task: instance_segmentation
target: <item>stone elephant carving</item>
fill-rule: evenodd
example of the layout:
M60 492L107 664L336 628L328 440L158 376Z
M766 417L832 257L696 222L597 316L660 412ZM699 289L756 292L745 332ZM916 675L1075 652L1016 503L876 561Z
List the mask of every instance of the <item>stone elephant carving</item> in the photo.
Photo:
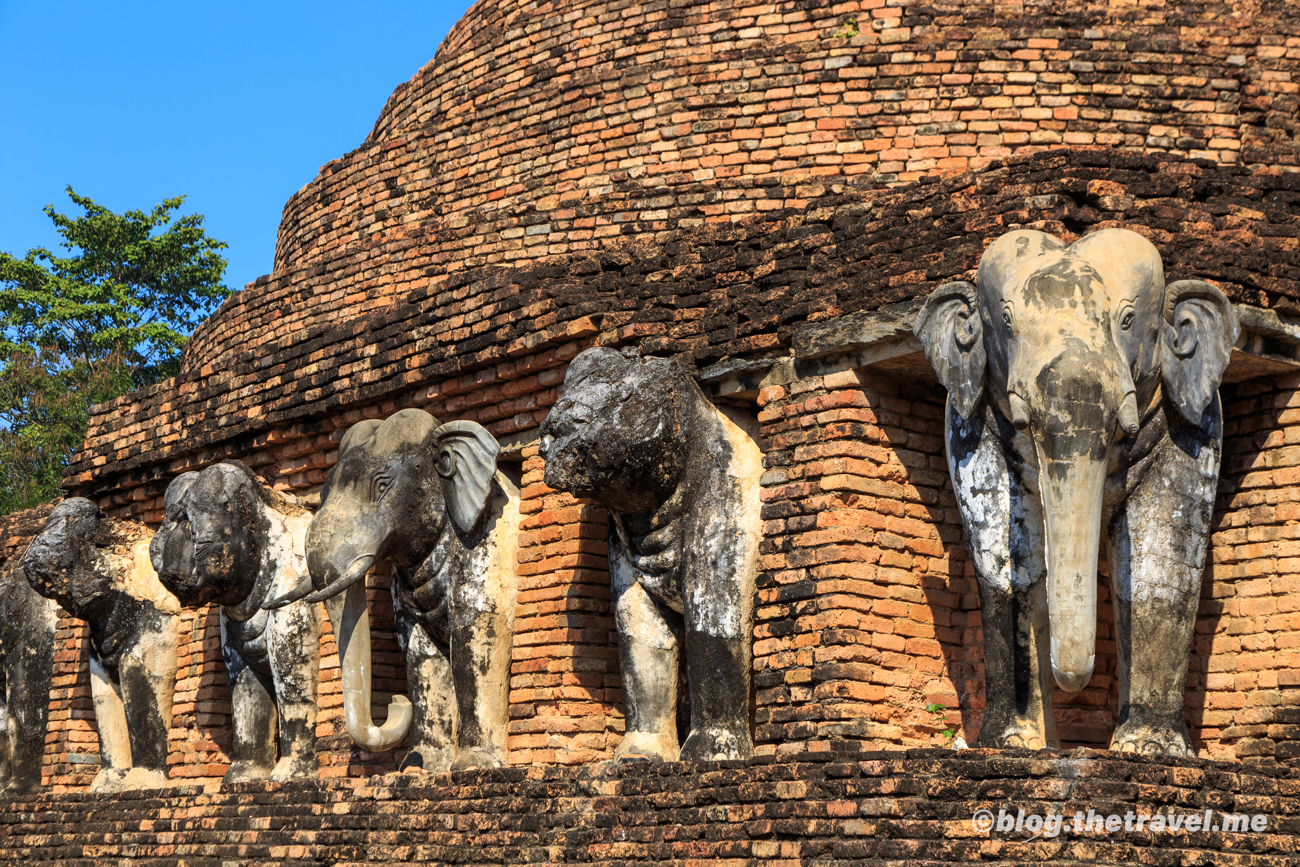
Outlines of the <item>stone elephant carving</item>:
M325 485L321 507L310 525L306 545L310 577L272 606L298 599L326 601L339 646L347 728L354 741L368 750L393 749L410 730L410 749L400 767L436 770L502 766L505 762L509 680L516 590L516 554L519 514L518 489L495 468L500 445L481 425L460 420L442 424L422 409L405 409L382 421L364 421L347 430ZM393 696L384 725L374 725L371 716L370 643L364 576L376 562L387 562L392 568L392 589L399 641L405 655L410 697Z
M615 756L676 760L740 759L753 755L750 715L753 594L761 529L759 487L763 460L745 418L716 409L678 362L599 347L582 352L571 362L559 395L540 431L547 486L599 501L610 510L609 559L627 728ZM684 644L690 704L690 730L679 751L676 725L679 647Z
M153 532L138 523L108 519L92 501L72 497L52 509L45 530L34 539L23 556L22 565L28 582L38 594L56 601L69 613L88 622L90 637L89 663L92 695L100 743L100 770L91 785L92 793L163 787L167 781L168 736L176 675L179 603L160 583L151 565L148 548Z
M41 783L41 765L45 747L57 620L57 605L52 601L37 594L26 581L20 564L16 559L5 564L0 577L0 677L3 691L0 697L0 764L0 785L5 793L23 793L38 788Z
M227 462L176 477L165 494L165 521L150 544L152 562L163 585L186 607L199 607L211 602L219 604L223 654L230 686L233 728L232 761L224 782L305 780L316 778L315 740L316 698L321 622L319 606L301 601L270 612L262 604L291 590L307 575L305 541L311 514L261 483L243 463Z
M1120 707L1112 750L1194 756L1184 717L1184 688L1220 463L1222 427L1217 389L1239 331L1235 315L1223 292L1200 280L1165 283L1159 252L1145 239L1131 231L1107 228L1068 245L1039 231L1017 230L997 239L981 258L976 284L950 283L933 292L918 315L914 330L948 394L946 428L947 458L980 586L988 705L979 745L1039 747L1056 744L1049 670L1063 690L1078 691L1087 684L1094 665L1098 540L1106 541L1116 617Z

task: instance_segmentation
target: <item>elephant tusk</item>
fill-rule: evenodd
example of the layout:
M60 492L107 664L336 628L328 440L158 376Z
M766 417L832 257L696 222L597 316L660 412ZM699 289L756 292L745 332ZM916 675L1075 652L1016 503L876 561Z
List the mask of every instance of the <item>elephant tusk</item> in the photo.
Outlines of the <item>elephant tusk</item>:
M306 596L306 601L310 603L322 602L340 593L363 578L374 563L375 557L368 555L362 555L352 561L348 568L342 576L331 584Z
M1118 415L1119 425L1127 436L1135 436L1139 429L1139 416L1137 408L1135 392L1130 391L1125 396L1121 404Z
M338 594L357 581L363 578L373 564L375 558L366 554L354 560L345 573L333 583L320 590L315 590L310 576L305 577L290 591L263 604L262 608L272 610L279 609L305 598L309 604L323 601Z
M309 576L304 576L296 586L288 592L263 603L262 608L272 610L280 609L301 599L313 591L313 585Z
M1030 421L1029 407L1025 400L1015 392L1009 392L1008 397L1009 407L1011 411L1011 420L1015 429L1023 431L1029 427Z

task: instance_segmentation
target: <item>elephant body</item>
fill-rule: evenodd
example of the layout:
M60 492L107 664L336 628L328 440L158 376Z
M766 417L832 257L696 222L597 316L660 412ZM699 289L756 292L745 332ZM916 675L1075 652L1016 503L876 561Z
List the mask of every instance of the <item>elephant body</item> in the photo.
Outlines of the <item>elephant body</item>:
M1220 465L1222 422L1216 390L1238 333L1234 312L1220 290L1198 280L1165 284L1158 251L1136 233L1110 228L1068 246L1042 232L1016 231L994 241L981 260L977 284L946 284L926 300L915 330L948 393L946 441L950 472L979 582L984 639L987 709L978 744L1037 748L1057 744L1051 701L1052 680L1068 691L1081 690L1091 675L1095 653L1097 557L1104 540L1112 584L1118 644L1120 710L1111 748L1124 751L1194 756L1183 713L1185 681Z
M509 681L515 601L519 494L513 483L494 468L499 446L487 431L471 421L440 424L427 412L408 408L383 421L367 421L351 427L340 444L338 459L326 482L321 508L311 523L306 545L310 578L292 592L271 603L274 607L298 599L325 601L338 641L348 730L355 742L369 750L392 749L410 732L410 748L400 767L430 770L500 766L505 763ZM394 696L383 726L371 720L370 643L364 576L377 561L390 564L398 639L405 656L410 699Z
M761 528L759 490L762 459L746 420L716 409L677 361L625 355L609 348L592 348L572 361L558 398L541 430L546 485L597 501L610 509L609 559L627 723L616 756L695 760L746 758L754 753L749 717L753 593ZM679 648L684 645L690 702L690 732L679 750L676 724Z
M315 731L321 622L319 606L301 601L273 611L262 607L265 602L291 591L307 574L305 540L311 514L263 484L240 462L226 462L174 478L165 495L165 521L151 543L151 558L161 581L188 608L215 602L220 606L222 646L231 693L233 732L232 763L224 782L270 779L278 781L316 778Z
M6 564L0 576L0 675L3 691L0 695L0 729L5 733L0 739L0 785L7 794L29 792L41 785L41 767L46 738L57 616L56 603L37 594L25 580L21 566L14 562Z
M89 663L92 695L100 742L100 770L92 784L91 792L164 787L167 780L168 736L176 675L179 603L159 582L150 562L148 547L153 532L133 522L109 520L91 501L73 497L53 508L44 531L27 548L21 563L28 582L37 593L58 602L67 612L88 622L90 637Z

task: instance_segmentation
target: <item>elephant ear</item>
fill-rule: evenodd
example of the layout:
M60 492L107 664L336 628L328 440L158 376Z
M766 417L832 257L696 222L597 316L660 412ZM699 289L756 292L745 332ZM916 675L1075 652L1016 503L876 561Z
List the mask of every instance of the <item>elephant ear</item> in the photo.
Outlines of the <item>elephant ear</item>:
M472 421L451 421L440 426L431 434L438 453L436 467L441 478L444 498L453 521L462 532L469 532L477 523L486 504L495 470L500 447L494 437L482 426Z
M1218 288L1204 281L1183 279L1167 286L1166 319L1162 332L1162 376L1166 392L1185 419L1198 426L1202 424L1205 411L1215 395L1239 332L1238 320L1230 302Z
M982 338L982 326L974 286L967 282L959 281L945 284L934 291L926 301L918 315L913 329L940 381L947 390L954 408L963 418L970 419L983 391L986 365L986 353Z

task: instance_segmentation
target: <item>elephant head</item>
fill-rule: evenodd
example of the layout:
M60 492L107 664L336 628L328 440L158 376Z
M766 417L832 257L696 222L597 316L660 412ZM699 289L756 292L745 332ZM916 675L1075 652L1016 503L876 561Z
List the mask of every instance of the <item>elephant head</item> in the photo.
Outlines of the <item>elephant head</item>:
M32 541L22 559L22 566L28 582L39 595L52 599L73 616L93 622L106 617L118 597L109 577L115 573L105 560L103 551L114 543L105 515L92 501L82 498L71 498L53 508L43 532Z
M985 398L1031 442L1038 469L1038 486L1044 512L1052 669L1058 685L1071 692L1084 688L1093 670L1096 626L1096 573L1107 467L1116 445L1134 436L1165 399L1189 424L1203 426L1238 333L1237 318L1223 292L1205 282L1189 280L1166 285L1158 250L1145 238L1129 230L1105 229L1067 245L1047 234L1023 229L1002 236L985 250L975 283L949 283L934 291L921 310L914 330L949 397L950 409L970 421Z
M568 368L562 393L541 427L541 443L547 485L625 512L641 512L659 505L677 486L688 454L685 397L698 390L677 361L661 358L645 358L602 347L581 352Z
M186 472L171 482L164 497L164 522L150 544L151 558L163 585L186 607L199 607L212 601L226 608L228 613L240 621L254 614L263 600L275 573L263 561L269 556L271 524L268 514L272 495L243 463L223 462L199 472ZM241 606L250 608L239 617Z
M473 422L457 421L440 424L429 412L406 408L383 421L367 420L351 427L341 441L337 461L326 480L321 508L308 529L306 548L310 578L291 593L269 604L275 607L303 597L320 602L347 591L343 609L329 608L340 650L346 716L349 732L357 743L371 750L391 749L403 738L410 724L412 710L406 698L394 696L384 726L371 722L369 629L363 578L375 562L386 562L407 574L424 564L449 530L465 534L474 530L487 503L500 446L483 427Z

